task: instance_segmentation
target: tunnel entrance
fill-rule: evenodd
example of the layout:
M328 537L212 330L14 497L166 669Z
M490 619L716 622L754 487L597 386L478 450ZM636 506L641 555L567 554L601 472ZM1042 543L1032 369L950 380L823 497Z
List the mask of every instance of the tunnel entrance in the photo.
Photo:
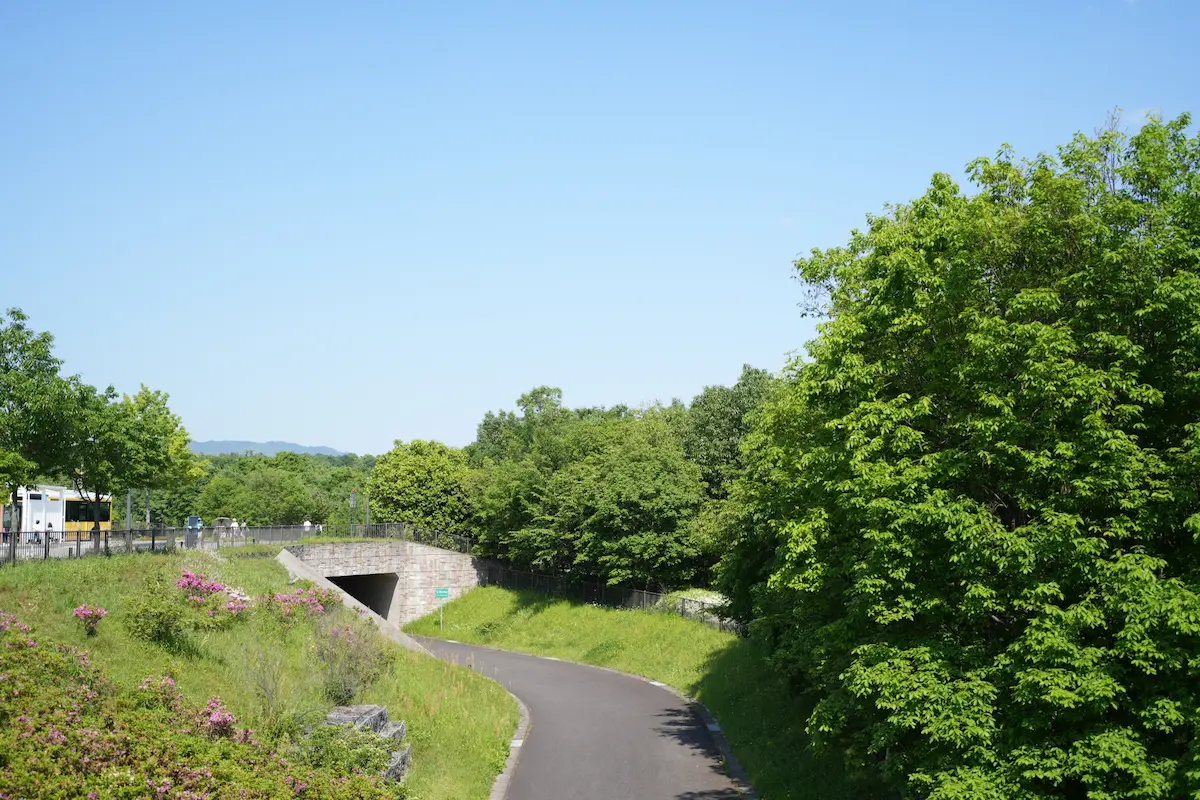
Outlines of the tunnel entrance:
M380 616L387 620L398 581L398 575L394 572L334 577L327 578L333 583Z

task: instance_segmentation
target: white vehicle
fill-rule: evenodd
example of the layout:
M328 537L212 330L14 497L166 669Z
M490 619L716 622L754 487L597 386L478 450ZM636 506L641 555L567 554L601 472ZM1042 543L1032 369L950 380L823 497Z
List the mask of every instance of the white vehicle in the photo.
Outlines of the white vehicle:
M18 543L41 543L48 538L52 541L74 540L77 532L90 532L95 525L96 504L71 488L56 486L37 486L18 488L16 503L9 497L0 498L0 525L7 541L8 534L18 533ZM100 496L100 529L107 530L111 529L111 499L107 496Z

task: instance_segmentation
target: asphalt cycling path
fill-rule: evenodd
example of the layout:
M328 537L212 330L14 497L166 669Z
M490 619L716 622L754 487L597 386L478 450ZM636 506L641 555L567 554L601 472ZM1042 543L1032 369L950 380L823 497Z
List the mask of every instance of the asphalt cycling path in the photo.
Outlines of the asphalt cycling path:
M742 796L721 768L718 752L707 729L683 701L669 691L647 681L583 665L421 637L420 642L440 658L470 667L502 684L528 706L531 723L506 795L507 800L731 800Z

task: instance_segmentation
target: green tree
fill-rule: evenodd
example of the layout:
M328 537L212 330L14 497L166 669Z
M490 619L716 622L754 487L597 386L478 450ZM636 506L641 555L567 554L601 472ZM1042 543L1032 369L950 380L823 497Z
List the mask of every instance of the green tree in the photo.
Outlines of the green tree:
M389 452L378 457L369 484L373 518L381 522L405 522L445 533L469 534L474 513L470 493L470 469L464 452L435 441L415 440L407 444L400 442Z
M0 482L7 496L13 497L20 486L33 484L39 475L56 470L60 465L66 446L64 430L69 410L69 396L66 383L59 375L61 363L53 354L53 339L50 333L33 331L28 325L28 317L15 308L0 316Z
M576 569L601 578L611 584L668 587L684 584L693 574L697 552L688 534L687 522L696 512L703 492L698 468L685 459L681 444L662 413L652 412L640 419L605 421L588 432L599 441L589 454L556 472L548 484L546 508L553 514L553 528L570 544Z
M772 377L768 371L744 365L739 379L733 387L709 386L694 398L681 424L683 443L687 457L699 466L709 495L718 499L726 497L733 480L743 467L741 444L750 427L751 413L764 402L772 386Z
M129 440L120 482L113 497L115 503L131 492L139 500L151 489L162 497L164 493L179 491L205 476L200 460L189 450L190 438L179 417L171 412L168 403L169 397L166 393L150 390L144 384L136 395L122 397L121 411L125 418Z
M1169 123L1151 122L1130 140L1115 130L1076 139L1052 156L1019 163L1008 150L969 166L980 193L967 197L946 175L936 175L926 195L876 218L845 247L816 252L796 264L803 278L828 298L828 316L806 362L792 365L783 390L767 403L748 441L749 471L740 484L754 524L745 527L722 566L723 584L784 671L815 696L810 731L882 773L908 796L944 798L1173 798L1200 795L1200 689L1195 654L1200 651L1200 251L1200 138L1187 135L1187 116Z
M250 525L298 525L314 516L315 501L312 490L298 475L273 466L261 464L236 478L226 474L217 475L208 482L198 499L199 515L210 522L218 517L229 517Z
M110 386L102 391L75 378L69 380L69 412L63 424L64 441L63 472L84 500L95 505L97 512L93 517L93 530L98 530L100 525L99 506L103 495L111 495L116 488L131 479L141 467L136 461L137 457L133 418L127 406L120 401L114 388Z

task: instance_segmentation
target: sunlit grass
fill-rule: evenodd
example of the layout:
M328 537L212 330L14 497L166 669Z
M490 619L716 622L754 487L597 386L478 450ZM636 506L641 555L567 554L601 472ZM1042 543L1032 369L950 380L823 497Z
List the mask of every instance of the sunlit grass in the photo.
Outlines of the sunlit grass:
M264 690L275 697L274 708L319 719L330 708L314 675L312 660L313 628L303 624L287 630L262 614L229 629L192 637L193 655L174 654L131 636L124 623L131 601L160 578L171 584L185 567L253 595L289 590L286 571L273 559L228 557L236 554L224 551L218 556L193 552L164 555L149 554L26 563L0 570L0 608L35 626L40 637L87 648L94 663L106 669L116 681L129 685L170 672L188 698L201 704L218 695L245 725L259 729L268 722ZM472 672L398 647L393 667L356 701L385 704L393 718L407 721L414 759L408 783L412 796L421 800L486 797L496 774L502 769L518 714L515 702L500 686ZM98 636L87 637L71 610L85 602L102 606L111 613L100 623Z

